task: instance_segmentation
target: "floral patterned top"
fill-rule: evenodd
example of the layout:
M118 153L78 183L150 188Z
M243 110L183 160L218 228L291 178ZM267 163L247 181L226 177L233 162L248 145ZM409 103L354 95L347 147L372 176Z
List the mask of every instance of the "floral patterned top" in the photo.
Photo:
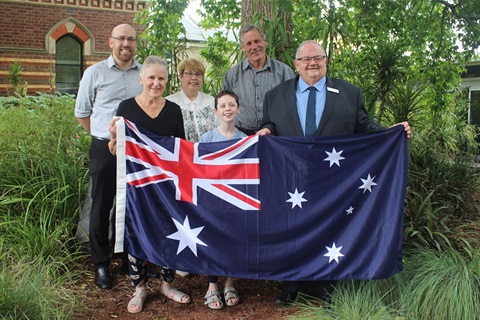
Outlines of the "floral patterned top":
M198 142L201 136L215 127L214 102L214 97L200 92L195 100L191 101L185 94L183 90L167 97L165 98L176 103L181 107L184 123L186 140Z

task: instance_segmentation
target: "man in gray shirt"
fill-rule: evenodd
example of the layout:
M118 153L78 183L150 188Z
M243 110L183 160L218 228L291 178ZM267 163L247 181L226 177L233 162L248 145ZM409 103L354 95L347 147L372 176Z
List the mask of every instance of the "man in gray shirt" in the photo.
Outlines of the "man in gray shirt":
M263 102L266 92L272 89L284 81L296 77L293 71L288 65L267 56L265 49L267 45L263 32L257 26L248 26L240 31L240 42L242 46L242 50L246 53L247 58L228 70L224 78L223 85L223 90L227 90L235 92L239 97L241 113L237 117L236 122L237 128L249 135L255 134L260 127L262 122L263 112Z
M89 228L89 237L92 260L95 265L95 284L102 289L111 289L112 283L109 272L109 265L112 248L109 239L110 213L116 192L116 158L109 152L108 143L110 136L108 127L121 101L137 95L143 91L139 79L139 72L141 65L133 60L136 47L136 31L130 25L122 24L113 29L109 42L112 53L109 58L87 68L81 80L75 106L75 115L82 126L92 137L89 153L90 159L90 170L92 189L91 193L92 201Z

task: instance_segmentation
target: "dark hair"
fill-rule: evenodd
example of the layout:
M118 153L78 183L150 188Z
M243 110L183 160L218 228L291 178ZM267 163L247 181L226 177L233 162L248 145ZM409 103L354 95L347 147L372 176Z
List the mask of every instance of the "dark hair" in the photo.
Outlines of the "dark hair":
M226 95L232 96L235 100L237 104L238 107L240 107L239 100L238 96L232 91L228 90L223 90L217 94L214 101L214 106L216 110L217 108L218 100L222 97Z

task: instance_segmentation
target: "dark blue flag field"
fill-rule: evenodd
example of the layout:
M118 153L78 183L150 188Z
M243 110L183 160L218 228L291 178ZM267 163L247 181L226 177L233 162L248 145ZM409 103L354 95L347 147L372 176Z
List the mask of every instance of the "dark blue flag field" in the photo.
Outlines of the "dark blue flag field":
M406 138L402 125L381 132L348 136L311 138L296 137L250 136L244 139L213 143L193 143L177 138L155 136L125 119L117 123L117 152L118 174L117 179L116 252L124 251L155 264L193 273L270 280L325 280L386 278L402 270L402 233L407 171L407 147Z

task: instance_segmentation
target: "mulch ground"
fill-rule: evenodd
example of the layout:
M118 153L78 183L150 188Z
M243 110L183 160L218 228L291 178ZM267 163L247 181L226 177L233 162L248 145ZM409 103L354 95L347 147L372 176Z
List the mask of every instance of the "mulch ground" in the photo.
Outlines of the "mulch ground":
M185 278L177 277L174 283L178 289L190 295L192 303L186 304L177 303L163 296L159 291L161 281L157 279L150 279L148 283L149 293L142 312L135 314L130 314L127 310L127 305L133 294L134 290L127 275L121 272L120 259L113 259L111 265L111 270L114 280L114 287L110 290L100 290L93 283L94 274L93 265L86 259L84 267L87 275L84 282L79 283L79 289L87 296L84 303L85 315L77 320L101 319L190 320L229 319L239 320L250 319L273 319L271 320L282 319L300 310L297 306L280 307L274 303L274 298L279 290L279 283L275 281L236 279L234 284L241 298L241 303L233 307L225 307L220 310L213 310L204 305L204 298L207 288L207 279L205 275L191 275ZM224 278L220 277L219 286L222 291Z

